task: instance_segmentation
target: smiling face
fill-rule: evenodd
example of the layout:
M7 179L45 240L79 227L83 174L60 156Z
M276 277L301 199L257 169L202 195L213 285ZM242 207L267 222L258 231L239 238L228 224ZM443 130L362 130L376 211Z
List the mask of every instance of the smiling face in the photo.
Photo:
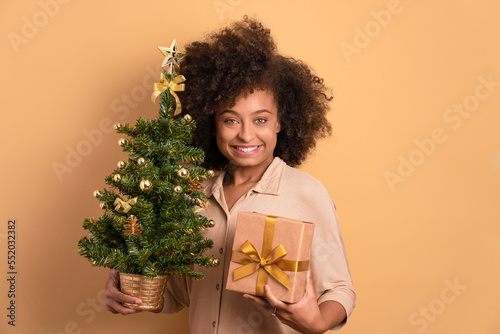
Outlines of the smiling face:
M273 161L273 152L276 146L277 138L277 134L280 130L280 123L276 104L273 96L268 90L256 90L245 97L243 93L237 97L232 107L229 100L220 106L215 115L215 131L217 146L220 151L229 161L232 167L259 167L266 168Z

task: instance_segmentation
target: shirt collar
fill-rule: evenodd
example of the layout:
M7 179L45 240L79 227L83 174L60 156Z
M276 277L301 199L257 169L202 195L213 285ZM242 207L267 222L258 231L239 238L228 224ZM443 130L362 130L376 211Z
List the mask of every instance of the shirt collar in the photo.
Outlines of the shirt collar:
M268 167L259 181L254 186L251 190L260 193L274 195L279 195L286 164L281 158L275 157L272 162ZM224 178L227 171L227 169L205 182L204 187L208 199L215 193L222 190Z

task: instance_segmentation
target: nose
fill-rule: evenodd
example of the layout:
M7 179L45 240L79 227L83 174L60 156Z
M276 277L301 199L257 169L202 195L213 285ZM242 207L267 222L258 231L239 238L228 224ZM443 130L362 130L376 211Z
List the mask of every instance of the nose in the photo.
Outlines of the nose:
M250 122L250 124L246 122L241 124L240 130L238 134L239 139L246 143L248 143L254 138L255 134L255 130L252 124Z

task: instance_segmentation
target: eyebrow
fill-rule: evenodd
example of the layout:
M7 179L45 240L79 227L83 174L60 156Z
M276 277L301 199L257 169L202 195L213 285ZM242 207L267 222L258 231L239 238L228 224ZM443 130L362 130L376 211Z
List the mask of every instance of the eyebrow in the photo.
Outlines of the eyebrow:
M257 110L252 112L252 116L254 114L267 113L272 114L269 110L265 109L260 109L262 110ZM238 112L234 110L230 109L226 109L221 112L220 115L222 115L226 113L233 114L238 114Z

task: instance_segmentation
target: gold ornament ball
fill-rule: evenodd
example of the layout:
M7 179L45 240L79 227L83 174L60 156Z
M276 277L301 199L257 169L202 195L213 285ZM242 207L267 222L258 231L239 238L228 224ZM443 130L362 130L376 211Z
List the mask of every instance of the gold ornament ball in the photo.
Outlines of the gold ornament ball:
M100 203L100 208L105 210L107 207L106 203Z
M214 266L218 266L219 264L219 260L217 259L212 259L212 265Z
M151 190L153 186L151 182L152 181L146 180L142 180L140 183L140 189L144 191L146 191Z
M93 196L96 198L98 198L101 194L99 190L95 190L93 193Z
M182 169L178 170L178 175L183 178L188 178L190 174L189 172L190 171L185 168L180 168Z
M120 169L124 167L126 163L124 161L120 161L117 163L117 167Z
M122 138L118 140L118 145L120 146L124 146L127 142L127 140L123 138Z
M146 160L143 158L139 158L137 161L138 165L142 166L146 164Z
M174 192L179 193L183 192L182 191L182 187L178 185L174 187Z
M119 130L123 125L120 123L115 123L114 125L114 129L117 130Z
M184 117L184 120L187 122L191 122L192 120L192 116L188 114L187 113Z
M213 220L209 220L208 225L208 227L213 228L215 225L215 221Z
M208 170L207 173L208 178L209 177L213 177L215 173L214 172L213 170Z
M120 174L115 174L113 178L114 181L116 182L120 182L122 178Z

